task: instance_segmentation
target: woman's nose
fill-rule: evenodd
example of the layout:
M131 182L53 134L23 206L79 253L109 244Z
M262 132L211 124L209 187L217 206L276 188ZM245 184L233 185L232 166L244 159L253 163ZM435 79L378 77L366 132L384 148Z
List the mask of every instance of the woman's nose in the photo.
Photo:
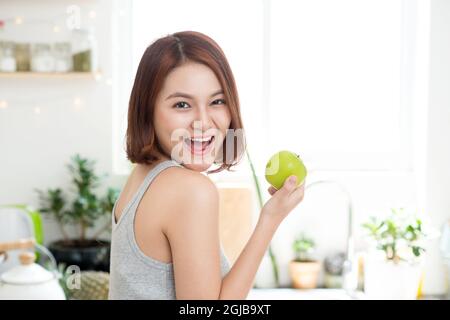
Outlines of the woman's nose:
M192 124L193 129L201 127L202 128L200 129L204 131L212 127L212 123L213 123L211 115L206 108L198 108L197 111L195 118Z

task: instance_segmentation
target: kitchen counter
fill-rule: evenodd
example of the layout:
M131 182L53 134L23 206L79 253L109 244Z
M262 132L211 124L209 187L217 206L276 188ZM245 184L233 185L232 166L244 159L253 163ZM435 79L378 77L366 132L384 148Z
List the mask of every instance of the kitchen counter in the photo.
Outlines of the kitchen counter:
M282 288L264 289L255 288L250 291L247 297L247 300L318 300L345 300L364 299L364 293L360 291L355 292L352 296L348 295L346 291L342 289L324 289L322 288L306 290L304 289Z
M357 291L351 296L347 294L345 290L341 289L330 289L320 288L307 290L303 289L285 288L278 288L264 289L254 288L249 293L246 300L363 300L368 299L362 291ZM418 299L421 300L447 300L450 298L445 295L425 295Z

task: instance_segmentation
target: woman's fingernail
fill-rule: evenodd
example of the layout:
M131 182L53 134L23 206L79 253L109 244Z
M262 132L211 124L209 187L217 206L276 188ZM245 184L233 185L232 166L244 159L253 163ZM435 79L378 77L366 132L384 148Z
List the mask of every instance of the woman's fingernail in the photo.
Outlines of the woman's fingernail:
M289 182L293 184L294 183L296 182L297 178L296 176L291 176L289 180Z

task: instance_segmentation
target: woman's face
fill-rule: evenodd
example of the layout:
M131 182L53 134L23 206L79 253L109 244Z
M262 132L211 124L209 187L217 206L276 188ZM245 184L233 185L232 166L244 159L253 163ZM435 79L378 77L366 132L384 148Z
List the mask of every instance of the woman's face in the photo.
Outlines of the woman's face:
M207 66L193 62L188 62L172 70L166 78L162 88L156 100L154 115L154 122L157 138L164 152L189 169L201 172L207 170L213 163L219 153L228 128L231 122L230 112L221 86L213 71Z

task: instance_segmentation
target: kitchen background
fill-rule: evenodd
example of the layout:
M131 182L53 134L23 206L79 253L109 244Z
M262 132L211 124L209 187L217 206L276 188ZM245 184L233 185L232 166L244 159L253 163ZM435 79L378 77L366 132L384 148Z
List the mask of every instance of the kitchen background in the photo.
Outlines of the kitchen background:
M37 209L41 207L36 189L60 188L69 193L73 188L66 165L75 153L95 161L95 173L106 174L96 193L103 196L108 188L122 188L130 169L123 148L128 98L138 62L145 48L158 37L181 30L195 30L208 34L222 46L236 77L251 159L262 190L264 200L269 198L263 169L270 155L284 148L300 154L309 170L305 200L285 221L275 235L271 247L279 269L278 285L275 279L269 253L264 259L256 278L252 297L285 298L299 297L285 291L294 284L290 266L295 254L292 242L302 233L313 239L315 246L310 258L322 262L317 287L342 287L343 259L338 253L346 253L350 242L353 268L357 290L364 291L364 267L370 242L362 225L372 216L383 217L396 207L419 215L428 231L424 245L426 252L420 270L419 297L444 297L448 290L448 261L450 241L446 236L450 217L450 90L450 2L445 0L287 1L256 0L246 1L126 1L78 0L65 1L0 0L0 205L25 204ZM244 158L236 172L211 176L219 188L221 196L221 237L230 260L234 261L248 238L259 211L258 197L248 158ZM2 208L0 219L0 241L11 241L22 232L21 222L13 217L22 209ZM59 225L52 216L43 214L43 243L46 247L63 236ZM94 237L111 218L106 214L94 220L94 226L87 229L87 237ZM348 241L349 202L352 206L353 242ZM69 237L77 236L79 228L72 223L65 227ZM10 258L1 271L14 266ZM108 240L108 231L99 237ZM384 287L384 298L391 298ZM331 277L337 263L336 278ZM334 298L325 294L313 297ZM312 185L322 180L331 182Z

